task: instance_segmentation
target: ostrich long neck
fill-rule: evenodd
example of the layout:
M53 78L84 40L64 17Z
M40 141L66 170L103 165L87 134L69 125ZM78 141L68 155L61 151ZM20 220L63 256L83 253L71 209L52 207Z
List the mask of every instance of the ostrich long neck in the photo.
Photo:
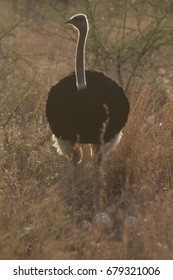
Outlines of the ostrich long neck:
M86 89L87 87L86 81L85 68L85 47L86 39L88 31L88 28L86 28L86 30L79 31L78 35L78 39L76 51L76 78L77 88L79 92L82 89Z

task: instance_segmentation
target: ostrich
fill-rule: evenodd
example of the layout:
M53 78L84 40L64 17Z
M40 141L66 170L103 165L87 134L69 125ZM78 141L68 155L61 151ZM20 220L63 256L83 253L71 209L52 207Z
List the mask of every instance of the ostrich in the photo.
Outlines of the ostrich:
M113 144L117 144L120 140L121 136L121 130L127 122L129 111L129 103L123 88L118 85L115 81L101 72L94 70L85 70L85 45L89 27L88 21L86 15L82 14L76 14L64 23L73 25L78 31L78 38L76 50L75 67L75 71L66 76L55 85L51 89L48 96L46 108L46 115L56 143L57 151L70 159L72 164L74 179L76 175L77 165L82 161L83 155L82 148L83 144L90 144L91 151L96 154L97 170L101 161L102 147L109 146ZM97 187L95 193L96 199L98 199L99 187Z

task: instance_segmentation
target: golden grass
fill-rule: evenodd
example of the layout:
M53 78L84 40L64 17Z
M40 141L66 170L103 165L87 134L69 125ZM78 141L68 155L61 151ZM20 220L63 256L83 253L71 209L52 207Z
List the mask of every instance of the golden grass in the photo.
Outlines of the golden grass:
M28 134L24 133L20 135L14 123L11 133L15 135L15 141L10 145L4 146L1 150L1 162L3 170L1 174L0 213L1 224L0 253L1 259L131 259L172 259L173 210L172 203L173 196L172 185L172 170L173 166L172 147L172 105L169 100L162 103L158 92L146 87L140 94L133 93L131 97L131 111L128 122L124 130L123 138L116 150L102 162L103 187L101 192L102 206L112 219L113 223L110 232L102 232L94 227L88 232L72 224L71 209L70 205L73 200L71 186L71 173L68 161L56 155L55 151L51 146L50 138L41 142L41 133L46 135L47 127L42 123L44 132L39 132L40 123L33 114ZM94 174L91 170L92 164L87 158L81 168L81 179L78 184L80 208L76 214L80 220L88 219L92 221L93 217L92 206L92 190L94 186ZM138 220L134 225L128 224L127 219L131 216Z

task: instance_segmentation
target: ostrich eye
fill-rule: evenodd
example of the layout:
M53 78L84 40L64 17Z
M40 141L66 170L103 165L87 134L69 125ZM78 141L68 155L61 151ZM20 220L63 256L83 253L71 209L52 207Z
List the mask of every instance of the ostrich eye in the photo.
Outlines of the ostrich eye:
M76 22L80 22L81 19L78 17L75 18Z

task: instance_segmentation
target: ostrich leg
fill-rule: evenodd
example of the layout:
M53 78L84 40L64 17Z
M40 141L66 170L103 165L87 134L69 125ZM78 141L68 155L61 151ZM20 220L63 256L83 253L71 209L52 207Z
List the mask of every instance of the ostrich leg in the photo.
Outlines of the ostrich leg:
M102 158L102 153L100 147L100 145L93 145L94 159L95 178L95 184L93 198L94 207L94 211L96 212L100 211L101 203L100 194L101 184L102 186L101 177L100 165Z
M75 214L78 208L78 196L77 189L78 179L78 175L79 169L78 171L78 166L82 160L83 156L82 149L79 145L75 145L73 148L72 159L72 191L73 201L72 205L73 217L74 222L76 221Z

